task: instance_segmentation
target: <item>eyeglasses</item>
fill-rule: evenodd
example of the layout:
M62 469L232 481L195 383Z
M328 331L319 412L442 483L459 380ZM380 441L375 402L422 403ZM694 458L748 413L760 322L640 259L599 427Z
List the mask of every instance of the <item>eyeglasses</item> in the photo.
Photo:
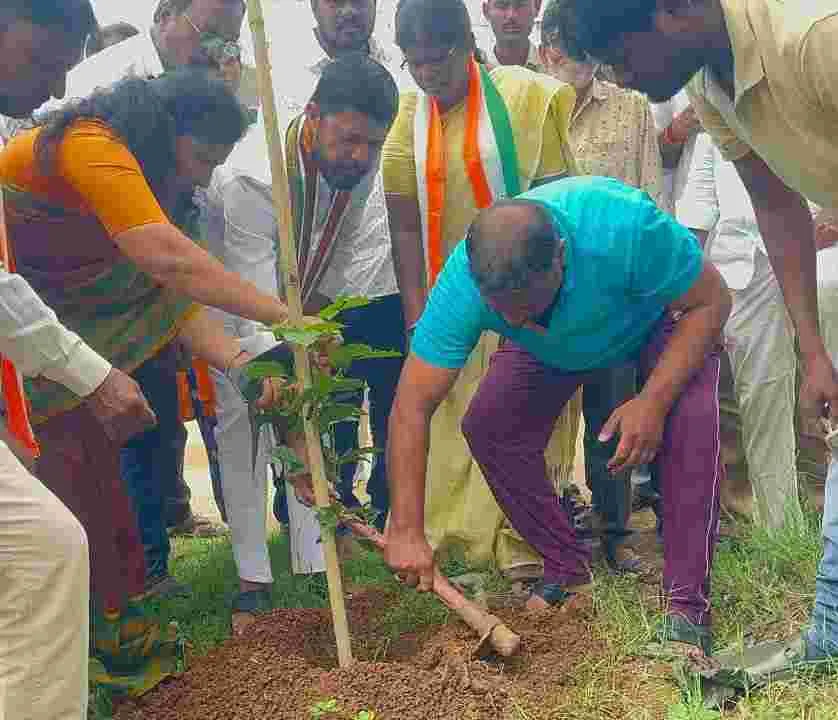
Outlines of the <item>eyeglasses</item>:
M209 58L220 65L233 60L240 60L242 52L240 44L236 41L228 40L215 32L204 31L200 29L192 19L188 13L183 13L183 15L191 27L199 37L199 43L206 53Z
M408 58L405 56L400 66L403 71L408 67L415 70L423 66L430 66L437 69L442 67L454 57L458 49L459 48L453 47L447 51L443 57L434 59L426 60L423 62L417 62Z

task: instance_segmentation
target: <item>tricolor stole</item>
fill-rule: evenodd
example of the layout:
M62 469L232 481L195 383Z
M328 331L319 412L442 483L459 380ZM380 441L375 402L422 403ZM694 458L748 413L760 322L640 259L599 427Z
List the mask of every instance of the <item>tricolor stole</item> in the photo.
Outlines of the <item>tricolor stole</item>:
M319 285L332 259L341 227L347 214L351 192L340 190L333 194L325 226L318 239L313 237L314 219L318 204L322 201L317 167L312 156L313 136L311 127L304 114L299 116L291 123L286 134L286 159L291 201L296 234L298 266L302 300L304 306Z
M485 67L472 58L469 65L468 93L466 103L466 126L463 153L469 180L478 210L486 208L499 199L517 196L521 190L515 141L507 107ZM433 285L443 266L442 227L444 213L446 170L445 148L441 116L437 99L421 92L418 97L414 125L414 140L418 195L422 225L428 287Z

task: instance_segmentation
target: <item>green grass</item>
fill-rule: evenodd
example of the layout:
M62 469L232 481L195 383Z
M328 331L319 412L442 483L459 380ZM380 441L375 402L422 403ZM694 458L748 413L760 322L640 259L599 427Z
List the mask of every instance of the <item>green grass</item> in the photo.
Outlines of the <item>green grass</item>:
M606 658L579 659L579 680L536 708L514 704L511 717L521 720L607 720L624 717L636 720L828 720L838 718L838 677L779 683L743 699L734 708L721 713L705 710L696 691L680 693L659 664L637 660L652 639L659 613L647 587L628 579L598 576L594 599L599 622L592 630L608 641L610 652ZM819 516L808 514L806 518L773 535L746 526L738 539L720 542L714 567L713 592L715 647L719 649L749 640L792 636L805 623L813 599L815 574L820 552ZM178 579L191 585L193 598L168 602L161 609L164 616L177 620L198 654L202 654L230 636L230 600L238 586L229 540L215 540L177 540L174 545L172 569ZM345 580L354 585L375 585L395 594L398 598L381 619L382 635L395 636L447 621L448 610L432 596L415 594L399 585L376 552L365 550L344 565ZM275 579L273 598L276 607L325 607L328 599L323 576L293 576L289 569L287 536L274 536L269 543ZM451 576L472 570L455 551L447 556L442 567ZM490 588L500 590L504 584L497 573L486 572ZM629 663L634 677L631 691L621 682ZM649 698L654 698L663 711L650 711Z
M175 541L170 565L173 574L181 581L190 585L193 593L191 598L170 600L160 605L161 616L168 620L175 620L191 643L196 654L200 655L230 637L231 602L238 589L237 576L229 539L195 540L180 539ZM357 556L344 564L344 579L348 584L379 587L397 594L400 598L387 611L382 621L383 631L394 638L403 633L431 625L445 623L449 611L434 596L406 590L400 585L375 551L362 549ZM328 607L328 595L325 575L295 576L290 571L287 535L275 535L268 542L275 582L272 591L274 607L295 608Z
M714 567L713 590L713 605L723 611L716 614L715 631L717 643L723 646L733 644L748 636L761 640L768 636L787 636L805 622L814 598L814 581L821 549L820 518L810 513L800 521L788 524L782 531L770 532L751 528L741 540L722 542Z
M639 659L655 637L655 627L661 615L654 600L654 589L627 578L614 578L603 574L598 576L593 599L599 621L592 631L607 642L613 654L592 664L581 659L577 683L563 687L561 696L546 699L541 708L515 707L513 718L569 720L608 720L625 717L634 720L831 720L838 718L838 676L816 680L804 678L774 685L740 700L736 706L721 712L705 708L697 686L679 692L672 678L661 672L660 664ZM805 624L814 598L814 580L820 553L820 517L811 512L803 520L790 524L782 532L768 533L745 525L738 540L725 540L719 545L714 566L713 588L714 638L717 650L746 641L791 637ZM618 680L626 675L629 666L633 682L623 685Z

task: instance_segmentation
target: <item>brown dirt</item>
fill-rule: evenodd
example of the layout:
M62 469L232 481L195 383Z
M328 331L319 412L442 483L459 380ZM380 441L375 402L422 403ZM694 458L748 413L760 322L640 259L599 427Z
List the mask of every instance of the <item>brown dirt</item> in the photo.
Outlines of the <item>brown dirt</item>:
M475 641L467 627L457 622L419 634L406 635L391 643L376 633L376 621L394 598L375 590L354 594L349 603L354 649L358 661L348 670L337 669L329 611L316 609L277 610L248 629L244 637L231 640L194 662L188 671L137 702L125 703L116 711L116 720L303 720L311 717L310 707L318 701L336 698L343 714L328 718L350 718L361 709L375 710L377 720L479 720L509 717L513 706L536 707L566 686L576 685L580 661L590 662L608 655L607 645L593 636L594 613L590 598L577 598L562 610L528 614L521 611L501 611L504 620L525 638L520 656L501 662L491 658L480 662L469 659Z
M458 621L391 639L384 634L380 620L398 597L376 589L353 588L347 600L356 662L349 670L339 670L328 609L279 609L255 622L240 639L235 637L192 663L188 671L136 702L120 705L114 720L309 720L314 703L335 698L341 713L324 715L325 720L351 720L359 710L375 710L377 720L497 720L550 717L559 720L613 720L635 716L636 707L643 707L643 717L662 718L673 691L668 667L639 659L616 657L599 631L591 598L580 595L561 609L526 614L522 609L496 609L495 614L524 639L520 655L510 659L489 658L476 662L469 657L477 640L466 626ZM641 523L637 549L648 561L659 562L660 550L654 540L654 530Z

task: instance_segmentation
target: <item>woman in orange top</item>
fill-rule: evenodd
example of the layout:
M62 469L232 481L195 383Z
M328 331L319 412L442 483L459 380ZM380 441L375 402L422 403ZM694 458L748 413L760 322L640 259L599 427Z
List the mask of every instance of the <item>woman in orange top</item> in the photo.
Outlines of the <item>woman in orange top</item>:
M207 186L214 168L224 160L248 127L244 112L225 85L200 71L182 71L153 80L127 79L49 117L43 126L16 138L0 156L0 169L11 248L19 270L64 322L117 368L130 373L169 349L175 338L219 370L228 370L249 360L237 342L204 314L203 304L271 324L286 319L285 305L231 273L188 238L198 213L191 200L196 186ZM99 672L136 676L132 691L140 692L168 669L137 648L161 655L160 634L143 609L145 566L135 518L120 476L119 445L103 433L82 399L43 377L27 386L36 435L43 449L36 473L78 517L87 531L91 549L91 578L95 601L94 650L103 665Z

